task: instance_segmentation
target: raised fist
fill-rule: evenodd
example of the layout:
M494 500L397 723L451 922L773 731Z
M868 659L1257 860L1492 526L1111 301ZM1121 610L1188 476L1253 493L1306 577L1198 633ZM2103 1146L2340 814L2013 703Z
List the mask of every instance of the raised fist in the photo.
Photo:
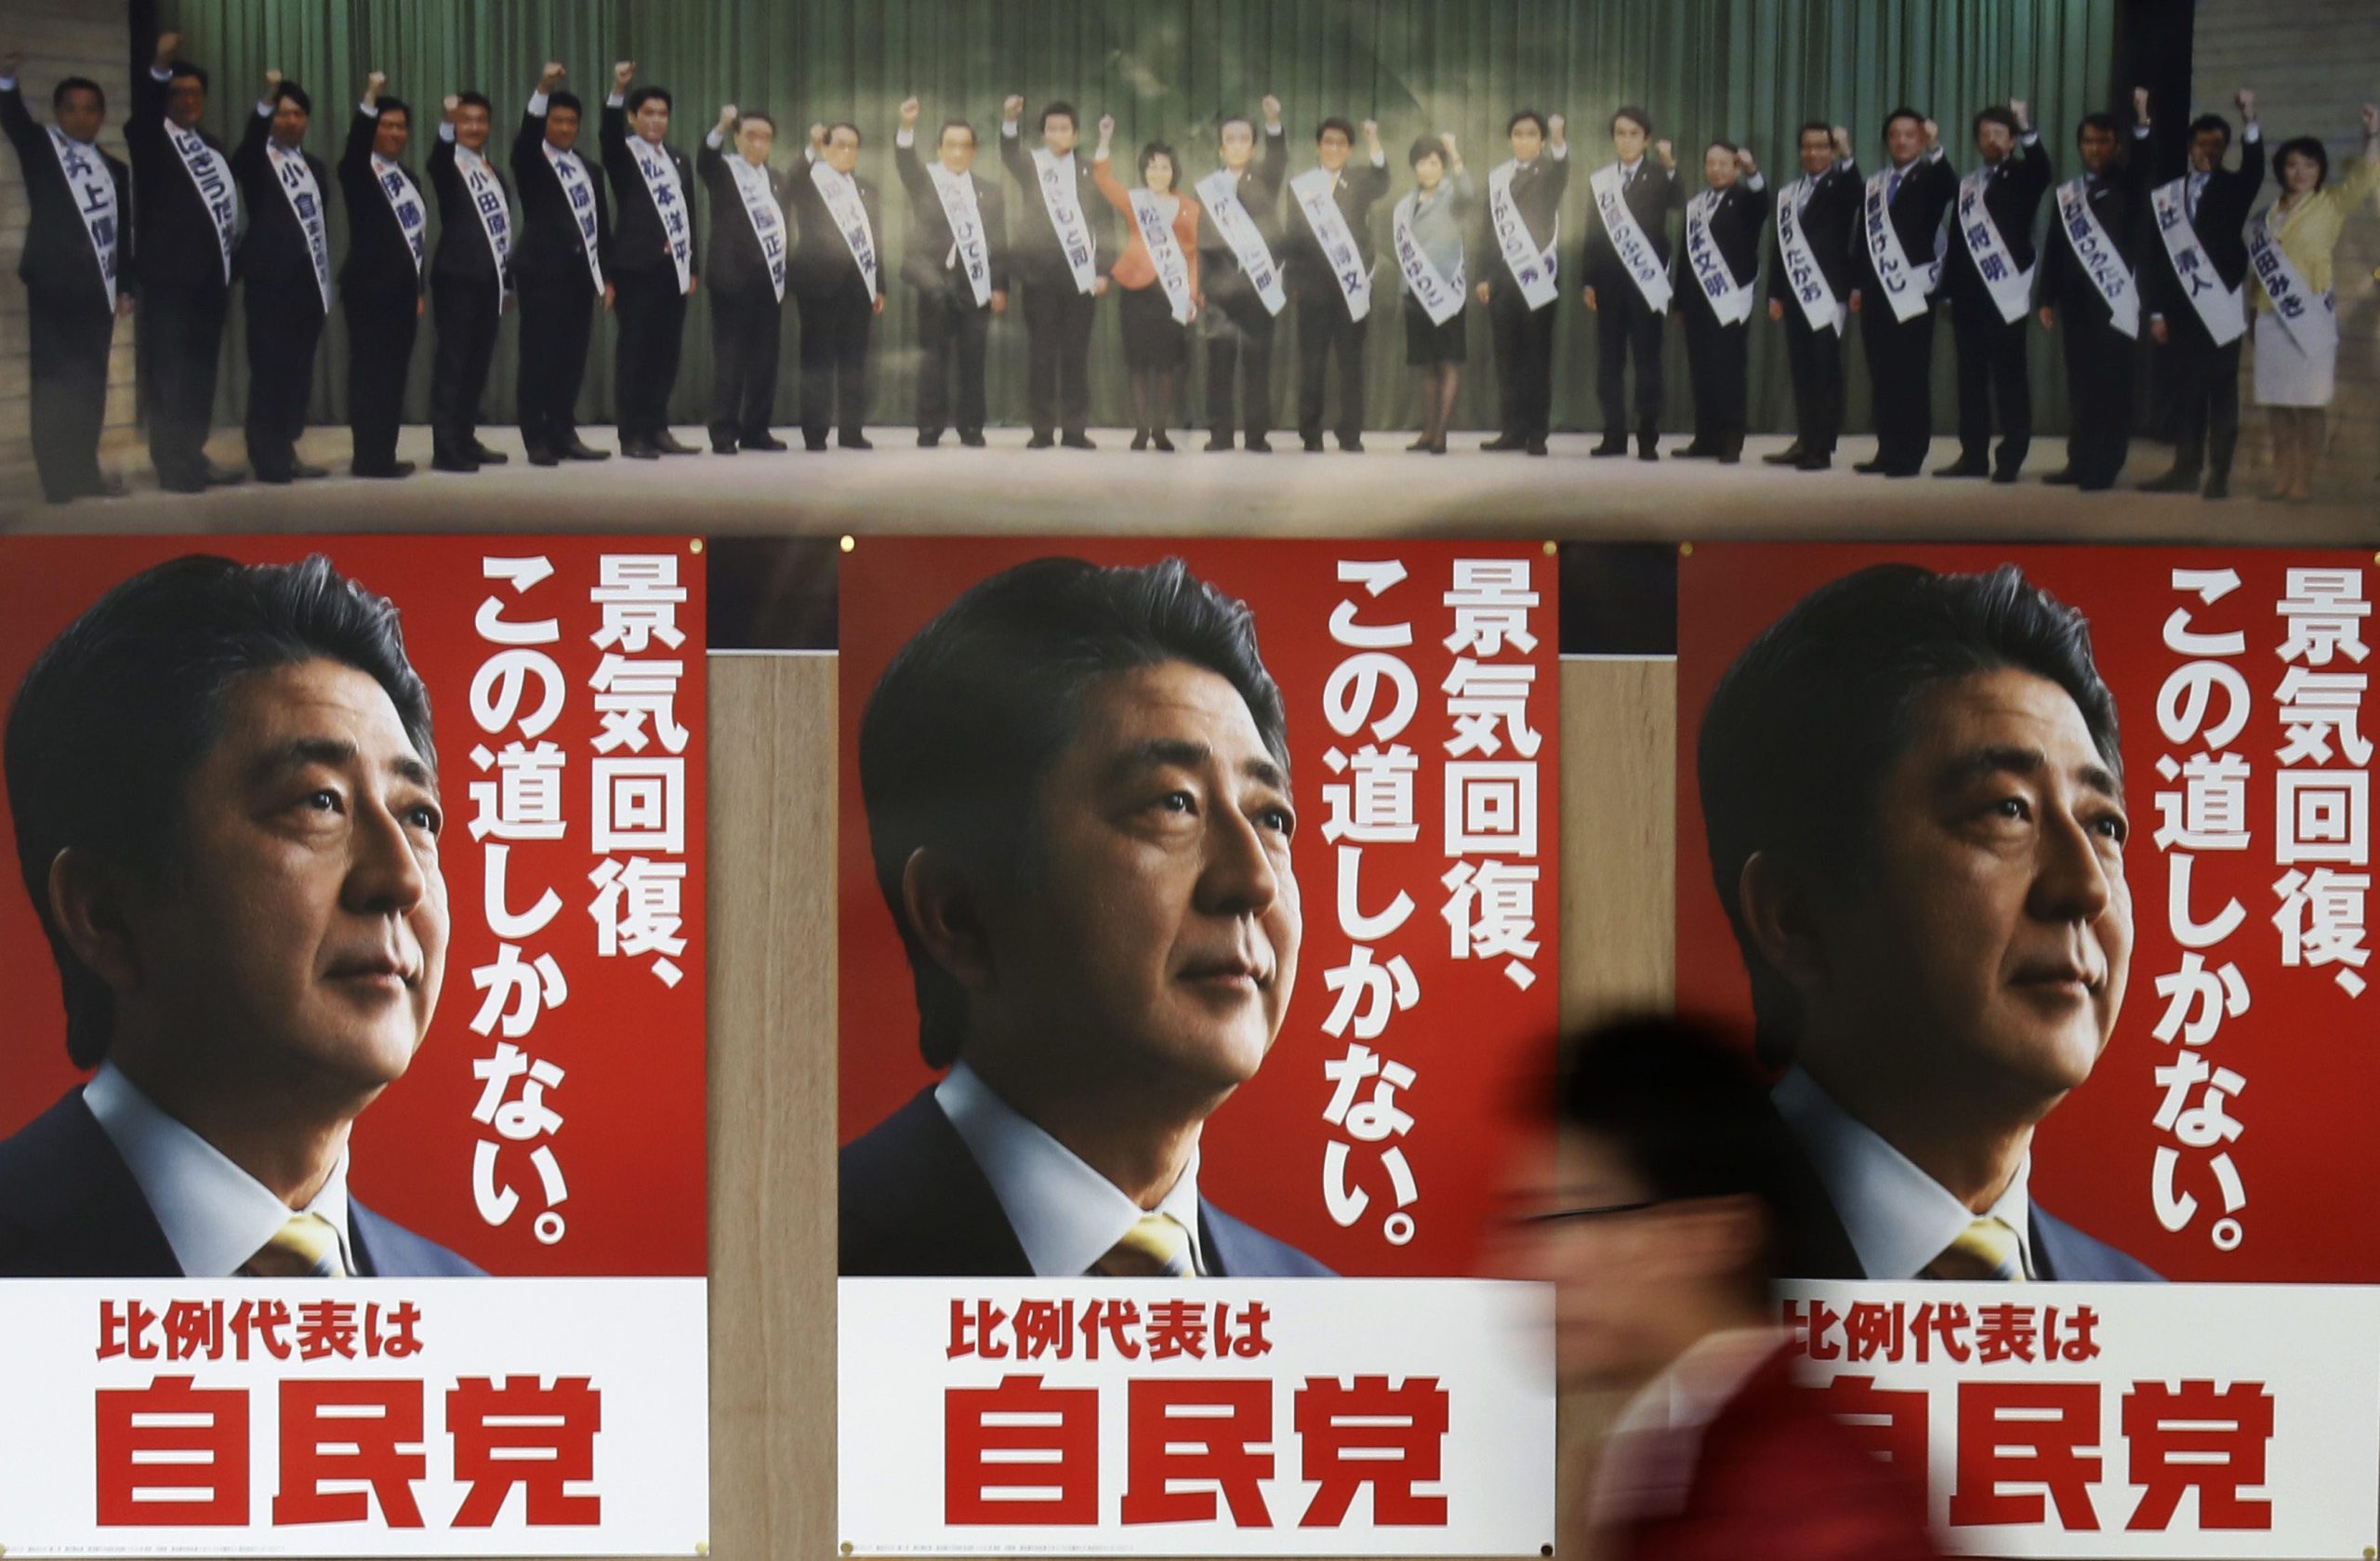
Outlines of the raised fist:
M812 146L823 151L827 143L827 129L824 122L814 122L808 127L807 139Z
M2235 102L2244 118L2254 119L2255 112L2255 94L2252 89L2241 88L2235 95Z
M1754 158L1749 147L1738 149L1735 157L1736 165L1741 175L1748 176L1757 175L1758 170Z
M1276 96L1267 94L1261 99L1261 109L1268 126L1279 121L1282 112L1281 102Z
M1846 126L1837 125L1831 127L1830 134L1831 142L1838 155L1848 156L1853 149L1850 134Z
M1661 139L1655 142L1654 150L1659 160L1666 165L1674 165L1674 143L1668 139Z
M1548 121L1550 139L1557 144L1566 140L1567 120L1566 116L1560 113L1554 113Z
M13 46L0 49L0 74L13 78L19 75L23 58L22 51Z
M1379 126L1376 120L1368 118L1361 122L1360 128L1368 143L1377 144L1380 138Z
M2362 105L2360 112L2361 123L2368 136L2380 135L2380 105L2367 103Z
M1116 120L1110 114L1102 116L1096 124L1100 140L1104 143L1112 140L1116 128Z
M1923 121L1922 126L1925 146L1930 149L1939 144L1939 126L1937 122L1930 118Z
M2011 112L2021 126L2030 125L2028 102L2024 99L2011 98L2008 106Z
M158 61L170 64L177 60L182 44L182 35L178 33L161 33L156 43L155 57Z
M1598 291L1591 285L1584 288L1582 296L1585 306L1591 312L1599 312Z
M2133 90L2132 98L2133 109L2135 119L2143 123L2148 123L2149 113L2150 97L2149 89L2144 86L2135 86Z
M719 116L719 125L723 129L733 125L740 116L737 105L731 103L721 104Z
M389 78L384 72L374 71L368 74L366 84L367 95L377 97L385 88Z
M1002 107L1003 122L1014 124L1020 119L1024 109L1025 99L1021 95L1012 94L1004 99Z
M460 106L460 100L457 95L450 94L443 97L442 100L443 118L451 124L457 118Z
M550 94L566 76L566 69L560 62L549 61L544 67L539 79L538 91Z
M635 60L620 60L614 65L614 81L615 89L624 91L634 77L636 70Z
M276 100L278 92L284 77L282 73L276 69L268 69L264 74L265 89L264 99L269 102Z
M911 96L903 100L898 108L899 122L903 128L913 127L920 116L921 107L919 98Z
M1784 317L1784 306L1781 300L1770 299L1767 305L1768 316L1772 322L1781 321Z

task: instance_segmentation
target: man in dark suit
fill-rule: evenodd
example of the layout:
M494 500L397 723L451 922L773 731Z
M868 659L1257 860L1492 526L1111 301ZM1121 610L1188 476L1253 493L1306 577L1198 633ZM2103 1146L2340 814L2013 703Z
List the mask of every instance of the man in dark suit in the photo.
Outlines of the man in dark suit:
M1355 130L1343 118L1325 119L1316 135L1318 168L1292 181L1291 201L1299 212L1286 222L1284 266L1298 304L1297 334L1300 369L1299 433L1306 452L1322 452L1329 366L1335 356L1339 365L1341 409L1334 431L1341 450L1360 453L1365 415L1365 349L1370 326L1369 280L1377 259L1371 209L1390 187L1390 172L1376 120L1363 122L1367 161L1359 167L1350 167ZM1359 284L1348 280L1344 267L1327 253L1325 232L1303 205L1304 182L1326 183L1329 198L1351 246ZM1367 316L1356 319L1350 299L1351 287L1366 299Z
M877 882L903 938L916 986L921 1052L945 1078L841 1150L839 1203L840 1273L856 1275L1319 1276L1320 1264L1223 1215L1198 1193L1202 1125L1261 1065L1279 1031L1296 979L1301 921L1288 839L1292 821L1283 701L1259 657L1249 611L1190 575L1180 562L1116 569L1052 556L1020 564L969 589L899 651L870 695L860 723L858 766Z
M2121 1013L2134 934L2122 854L2126 827L2115 701L2094 666L2082 615L2037 590L2011 565L1987 575L1940 575L1911 564L1870 567L1814 590L1758 636L1723 677L1701 720L1697 769L1712 873L1747 967L1764 1060L1787 1066L1773 1099L1813 1166L1832 1213L1790 1276L1800 1277L2149 1279L2148 1268L2043 1213L2031 1196L2030 1147L2040 1126L2069 1092L2087 1082Z
M2033 230L2041 201L2055 180L2052 159L2043 148L2021 99L2004 108L1988 108L1976 114L1972 132L1984 165L1960 184L1945 267L1956 349L1960 457L1934 474L1941 478L1989 477L1996 483L2015 483L2030 443L2031 412L2026 329L2036 254ZM1997 404L2002 440L1995 463L1990 444L1993 406Z
M152 567L112 589L46 649L18 692L6 729L5 767L19 866L60 971L69 1057L97 1075L0 1145L0 1277L475 1275L464 1259L370 1212L350 1195L349 1140L354 1119L407 1069L430 1024L442 980L449 923L435 840L440 825L436 759L425 689L405 658L393 605L344 579L320 556L291 565L250 565L191 555Z
M1871 385L1878 448L1874 458L1856 465L1858 471L1905 479L1919 474L1932 437L1931 395L1935 298L1939 285L1937 262L1943 218L1956 198L1958 180L1940 146L1937 123L1903 107L1887 117L1884 134L1887 165L1868 181L1852 238L1858 276L1849 306L1862 316L1863 348Z
M618 294L614 391L623 456L638 459L700 453L698 447L678 441L668 425L668 405L679 369L687 301L698 284L699 268L692 199L695 181L685 154L665 144L673 101L667 89L652 85L630 91L636 62L624 60L614 67L614 90L605 102L601 124L602 154L617 212L613 249Z
M329 170L301 146L311 121L311 98L297 85L268 70L265 90L231 160L251 218L239 251L249 377L245 433L249 462L258 481L274 483L328 476L326 469L298 461L296 446L305 426L315 355L329 309L332 284L327 227Z
M1501 433L1481 448L1546 456L1551 416L1553 341L1558 298L1558 213L1569 175L1565 116L1523 109L1507 122L1513 159L1490 172L1472 271L1479 302L1488 307L1501 403Z
M2171 390L2176 460L2167 473L2143 485L2145 492L2188 492L2199 488L2203 470L2205 498L2226 498L2239 426L2239 362L2244 327L2243 284L2248 268L2243 228L2264 178L2266 158L2253 92L2242 88L2234 99L2243 117L2241 161L2236 171L2223 166L2232 135L2228 124L2218 114L2203 114L2190 126L2187 166L2153 191L2139 273L2155 355ZM2145 96L2135 99L2142 130L2149 125Z
M132 311L135 289L125 261L134 253L131 189L126 165L96 144L105 115L105 96L96 83L74 75L61 80L52 91L53 128L37 126L24 106L19 82L21 54L12 46L0 51L0 123L17 153L30 209L19 274L27 287L32 443L45 496L50 504L123 493L122 484L101 475L96 456L105 416L108 362L115 322Z
M1012 94L1004 102L1000 132L1002 163L1021 186L1012 262L1021 287L1028 350L1027 402L1033 431L1028 448L1050 448L1060 431L1066 448L1093 449L1087 433L1090 404L1088 357L1098 299L1106 293L1116 254L1104 199L1098 194L1089 162L1078 154L1079 123L1074 105L1060 100L1045 106L1038 120L1041 148L1028 152L1019 131L1025 99Z
M697 152L695 166L708 194L711 227L708 265L714 374L709 430L714 454L734 455L740 450L780 451L787 447L772 432L788 255L784 181L768 166L776 127L769 114L725 104L718 124Z
M481 443L475 430L501 319L514 300L511 258L515 234L508 185L487 151L492 126L493 104L478 90L446 97L443 119L429 160L440 217L440 233L429 271L436 325L430 405L434 469L462 472L505 463L507 456Z
M349 216L349 252L337 278L349 337L349 402L354 445L351 469L355 476L391 479L409 476L415 466L394 457L410 364L423 303L428 255L428 205L416 178L402 162L413 126L410 105L385 94L386 74L374 71L350 126L337 176Z
M1281 220L1280 192L1288 168L1279 99L1267 95L1262 101L1264 128L1260 141L1255 126L1244 115L1226 116L1217 127L1219 167L1194 187L1203 212L1197 233L1199 311L1197 320L1205 343L1206 404L1210 453L1232 449L1235 426L1246 429L1246 449L1267 454L1274 410L1271 372L1276 318L1287 300L1287 276L1281 266L1288 241ZM1226 210L1226 200L1236 205L1236 216Z
M1597 316L1598 389L1606 432L1592 455L1608 457L1628 450L1627 358L1633 354L1636 373L1635 426L1638 459L1658 460L1659 422L1664 399L1662 335L1670 296L1669 213L1685 205L1685 188L1676 176L1673 144L1665 139L1653 144L1651 121L1644 110L1632 106L1618 110L1609 126L1618 161L1593 176L1582 255L1585 304ZM1603 211L1606 185L1616 207L1613 216Z
M134 205L142 243L131 254L140 303L138 342L151 456L162 488L192 494L245 477L244 470L214 465L205 455L239 230L239 185L221 143L201 127L209 81L205 71L179 60L180 35L161 34L149 70L135 76L133 112L125 131L133 169Z
M2086 114L2076 134L2083 173L2058 190L2042 260L2039 320L2047 332L2062 311L2066 321L2065 360L2070 420L2067 464L2043 481L2099 492L2112 487L2125 465L2130 430L2135 359L2143 316L2136 265L2149 158L2135 131L2133 157L2121 157L2116 121L2107 114ZM2146 91L2135 91L2135 110L2146 110Z
M861 138L855 126L841 123L813 126L790 193L798 232L791 274L801 319L801 420L806 449L825 450L830 427L842 448L863 450L873 447L863 432L867 404L867 364L872 321L882 311L881 216L878 189L855 173Z
M1749 150L1720 139L1706 148L1703 167L1707 189L1687 205L1685 253L1678 284L1686 296L1680 309L1686 337L1695 412L1695 434L1680 457L1709 457L1731 466L1740 460L1747 418L1746 365L1749 332L1767 201L1766 185Z
M920 359L916 413L919 445L934 447L951 417L952 381L956 377L956 425L962 445L982 447L986 417L985 358L990 321L1007 309L1010 266L1004 198L999 187L972 172L978 148L975 131L965 120L945 120L939 129L932 168L920 160L914 143L921 106L914 96L900 104L894 163L911 208L901 275L917 294ZM960 245L953 225L971 230L968 244Z
M1845 394L1843 345L1849 320L1847 301L1855 274L1853 245L1862 193L1847 129L1813 120L1799 128L1797 151L1803 176L1779 192L1771 250L1768 316L1784 324L1795 408L1795 438L1786 450L1763 456L1765 463L1809 470L1828 470L1841 431Z
M562 459L600 461L611 454L587 446L575 428L575 409L586 364L592 314L597 302L609 311L618 295L612 274L613 239L601 178L575 147L583 115L579 99L561 87L564 68L549 61L530 99L512 148L511 165L522 205L522 223L513 263L522 317L517 413L530 463L549 467Z

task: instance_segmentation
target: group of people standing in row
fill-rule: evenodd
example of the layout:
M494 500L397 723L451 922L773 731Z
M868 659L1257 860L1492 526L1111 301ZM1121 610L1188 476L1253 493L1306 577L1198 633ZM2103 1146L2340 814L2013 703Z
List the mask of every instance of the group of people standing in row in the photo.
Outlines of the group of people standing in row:
M162 486L189 493L245 476L205 456L221 334L236 277L246 307L248 471L266 483L325 475L298 456L317 343L335 302L344 317L356 476L405 477L396 441L418 322L433 315L432 466L465 472L507 459L479 439L479 411L503 313L521 314L518 424L532 464L608 459L581 438L575 417L595 311L615 313L618 453L635 459L699 453L668 427L688 298L707 284L714 364L708 434L715 454L787 449L772 432L785 295L798 304L803 443L865 449L872 326L885 307L884 218L853 123L811 125L795 172L775 168L773 118L726 104L692 160L668 142L672 96L615 63L592 159L578 150L585 106L547 64L500 167L489 99L475 90L445 97L429 158L430 199L406 162L416 116L375 72L358 100L336 174L350 236L335 275L326 225L330 170L303 149L313 104L300 86L271 72L232 152L202 127L210 81L166 33L135 87L128 170L95 144L106 101L86 79L58 84L49 127L25 112L13 53L0 53L0 116L23 165L33 213L21 271L31 292L33 446L52 501L112 491L96 463L112 325L138 299L149 446ZM1886 116L1884 165L1863 178L1845 128L1813 121L1798 136L1800 177L1772 192L1749 147L1712 140L1695 195L1646 110L1622 107L1607 122L1612 160L1591 174L1574 283L1595 319L1603 456L1659 458L1664 325L1675 315L1686 331L1696 433L1680 455L1739 461L1746 434L1746 350L1766 251L1766 313L1785 330L1797 436L1771 463L1825 470L1843 430L1848 315L1859 313L1879 447L1859 470L1915 476L1930 442L1934 307L1947 297L1957 356L1960 456L1935 475L2015 481L2031 438L2027 325L2064 321L2073 421L2067 466L2045 480L2106 489L2124 466L2135 348L2146 332L2177 390L2177 461L2151 488L2226 495L2238 428L2239 345L2254 317L2256 399L2272 409L2277 496L2306 496L2338 346L2331 259L2343 222L2380 179L2380 110L2364 107L2365 157L2336 187L2319 139L2291 140L2273 157L2281 196L2251 219L2266 163L2252 94L2241 91L2241 164L2227 168L2231 126L2212 113L2191 125L2187 165L2158 183L2148 167L2149 98L2135 91L2129 157L2113 116L2087 114L2076 131L2082 173L2060 184L2020 99L1974 115L1975 171L1955 172L1934 121L1905 108ZM902 103L892 158L909 210L901 278L917 295L919 444L984 443L988 330L1017 291L1027 341L1030 447L1091 448L1089 354L1100 298L1117 291L1139 448L1170 451L1182 376L1203 351L1207 450L1270 450L1276 327L1296 304L1297 432L1305 450L1362 450L1379 207L1394 182L1377 123L1321 120L1311 165L1292 176L1279 100L1216 126L1213 171L1195 178L1175 147L1152 140L1119 176L1110 117L1085 160L1077 109L1051 102L1026 144L1023 97L1006 99L997 134L1013 192L976 172L976 129L950 117L919 147L920 102ZM1450 134L1415 139L1387 228L1409 364L1421 372L1421 452L1445 454L1475 302L1488 311L1502 416L1486 448L1546 455L1570 149L1564 116L1522 109L1506 125L1510 158L1475 181ZM695 189L709 203L708 245L698 245Z

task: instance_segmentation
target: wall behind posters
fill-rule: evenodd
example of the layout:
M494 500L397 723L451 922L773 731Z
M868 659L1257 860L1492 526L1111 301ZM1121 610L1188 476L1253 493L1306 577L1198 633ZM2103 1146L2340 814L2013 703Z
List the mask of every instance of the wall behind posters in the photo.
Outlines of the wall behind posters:
M917 93L927 126L956 114L973 122L988 159L1003 97L1025 95L1029 138L1043 102L1065 98L1080 108L1087 146L1103 112L1116 115L1119 163L1151 139L1172 143L1194 177L1210 169L1214 122L1276 93L1283 101L1293 170L1311 165L1314 127L1326 114L1378 118L1396 192L1410 186L1406 150L1421 132L1454 132L1476 179L1506 157L1505 118L1523 105L1568 114L1577 165L1564 210L1554 421L1561 428L1596 427L1593 328L1572 280L1586 206L1585 174L1609 158L1606 122L1623 101L1646 106L1696 190L1701 149L1713 136L1748 142L1773 177L1792 174L1795 126L1815 116L1850 126L1862 159L1876 160L1884 114L1905 101L1937 117L1955 162L1974 161L1965 126L1977 108L2025 97L2061 167L2071 166L2074 126L2083 112L2114 106L2117 0L2020 0L1981 8L1951 0L1683 0L1677 5L1613 7L1580 0L1183 0L1128 5L1101 0L717 1L531 0L497 7L456 0L156 0L157 26L186 34L186 54L216 73L209 126L231 137L270 67L305 83L318 106L309 148L335 160L364 74L377 68L423 117L408 161L424 167L430 118L443 94L476 86L494 99L499 148L545 60L561 59L591 108L607 89L612 61L629 57L677 99L672 141L691 152L726 101L776 115L779 168L796 166L806 125L852 117L865 135L860 171L884 190L888 275L899 261L907 218L890 156L899 101ZM1393 265L1376 269L1367 402L1375 427L1413 424ZM906 421L914 397L916 325L911 289L894 282L880 327L873 417ZM1127 422L1129 402L1113 302L1103 307L1092 355L1094 422ZM1792 410L1781 341L1765 325L1754 332L1752 427L1782 428ZM992 416L1012 424L1023 411L1025 340L1014 312L993 333ZM699 422L710 375L707 299L695 295L672 416ZM1474 308L1461 425L1489 426L1497 403L1484 311ZM328 331L311 407L317 420L344 417L344 332ZM599 422L610 409L611 326L599 325L582 412ZM2042 428L2062 428L2065 390L2053 351L2032 354ZM510 417L515 329L505 331L484 409L499 421ZM1682 339L1670 348L1670 426L1682 427L1689 405ZM1937 349L1937 427L1953 427L1948 325ZM235 344L227 361L218 415L243 405L245 370ZM430 331L417 346L409 417L426 417ZM1293 351L1286 329L1277 343L1276 402L1289 411ZM788 341L777 405L789 418L797 369ZM1866 419L1865 376L1853 375L1853 427ZM1374 223L1384 251L1392 202L1382 201ZM1197 422L1196 374L1178 404Z

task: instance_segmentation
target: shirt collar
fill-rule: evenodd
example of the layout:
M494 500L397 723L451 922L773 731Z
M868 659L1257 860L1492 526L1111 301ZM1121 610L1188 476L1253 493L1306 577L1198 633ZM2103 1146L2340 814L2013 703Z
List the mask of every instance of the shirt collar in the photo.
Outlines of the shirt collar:
M1812 1162L1868 1278L1909 1280L1943 1253L1977 1216L1878 1133L1848 1114L1799 1065L1790 1068L1773 1091L1773 1102ZM2016 1232L2025 1273L2038 1273L2030 1247L2029 1153L1988 1213Z
M236 1275L294 1213L282 1200L185 1124L165 1113L110 1062L104 1062L84 1091L84 1101L129 1169L186 1277L222 1277ZM322 1216L337 1232L344 1271L355 1273L346 1183L350 1157L344 1147L323 1187L302 1210Z
M486 160L483 154L462 145L457 140L455 154L457 161L468 171L485 165Z
M1145 1212L1130 1198L1057 1140L1007 1104L963 1062L957 1063L934 1091L936 1101L986 1177L1037 1277L1078 1277L1090 1271L1133 1226ZM1207 1273L1199 1232L1197 1151L1189 1163L1154 1211L1172 1216L1187 1232L1194 1268Z

